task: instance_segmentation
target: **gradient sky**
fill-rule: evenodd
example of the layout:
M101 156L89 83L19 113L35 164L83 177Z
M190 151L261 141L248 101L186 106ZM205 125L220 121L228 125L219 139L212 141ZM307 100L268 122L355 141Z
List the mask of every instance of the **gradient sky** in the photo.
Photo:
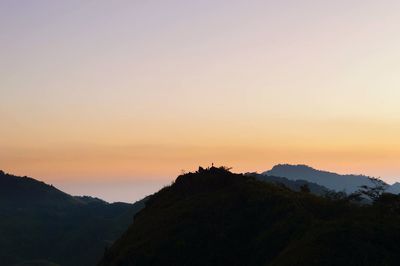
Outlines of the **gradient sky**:
M0 168L18 175L29 175L55 185L73 194L90 194L110 200L134 201L170 182L183 170L194 170L199 165L206 166L212 164L231 166L235 172L267 170L277 163L303 163L341 173L362 173L381 177L389 182L400 181L400 1L298 1L245 1L223 0L185 1L152 1L130 0L106 1L2 0L0 6Z

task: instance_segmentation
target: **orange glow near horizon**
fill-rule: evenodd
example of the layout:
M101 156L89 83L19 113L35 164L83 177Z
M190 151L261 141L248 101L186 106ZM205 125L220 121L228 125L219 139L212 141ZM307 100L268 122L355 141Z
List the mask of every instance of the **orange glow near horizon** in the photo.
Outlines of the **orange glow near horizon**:
M0 169L20 175L27 175L53 183L149 181L169 182L183 170L189 171L212 164L231 166L235 172L264 171L279 163L306 164L322 170L378 176L389 182L400 181L400 62L399 1L387 1L378 4L374 1L337 1L333 2L295 1L172 1L139 2L135 1L72 1L60 2L41 0L34 3L0 3L0 28L3 38L0 44L1 61L0 98Z

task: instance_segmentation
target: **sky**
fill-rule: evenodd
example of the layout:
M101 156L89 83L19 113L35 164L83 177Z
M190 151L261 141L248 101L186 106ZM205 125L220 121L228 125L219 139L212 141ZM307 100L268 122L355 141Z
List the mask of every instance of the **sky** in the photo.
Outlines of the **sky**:
M390 183L400 180L400 15L400 1L359 0L318 1L298 0L266 1L206 0L201 1L81 0L46 0L28 1L2 0L0 6L0 169L14 174L31 176L52 184L74 195L88 194L112 201L134 201L171 183L181 172L195 170L198 166L221 165L232 167L235 172L262 172L279 163L307 164L319 169L378 176Z

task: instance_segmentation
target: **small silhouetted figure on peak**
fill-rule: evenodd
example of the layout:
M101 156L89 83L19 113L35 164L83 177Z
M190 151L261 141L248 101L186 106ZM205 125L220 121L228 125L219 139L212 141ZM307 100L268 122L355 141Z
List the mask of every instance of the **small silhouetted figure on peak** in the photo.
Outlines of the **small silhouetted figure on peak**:
M208 169L212 172L217 172L218 168L219 167L214 166L214 163L212 163L211 167Z

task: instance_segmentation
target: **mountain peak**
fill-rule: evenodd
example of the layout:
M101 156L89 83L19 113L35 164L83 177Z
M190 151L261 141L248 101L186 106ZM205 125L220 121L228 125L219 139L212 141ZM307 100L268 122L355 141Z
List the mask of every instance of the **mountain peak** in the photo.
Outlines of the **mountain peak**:
M124 234L105 253L99 266L129 265L188 265L233 265L357 265L365 259L365 254L379 254L367 260L370 265L381 265L387 253L394 263L398 263L398 246L394 245L399 237L392 233L398 231L399 224L386 219L379 220L386 225L379 227L381 231L376 231L378 219L373 219L375 214L371 206L364 207L345 201L316 196L304 191L297 193L290 190L286 187L269 184L259 181L251 174L244 175L231 173L226 168L200 168L197 172L180 175L174 183L151 196L144 209L136 215L133 223ZM368 239L368 245L363 245Z
M365 185L370 185L369 176L349 174L343 175L327 171L319 170L304 164L295 165L287 164L278 164L270 170L263 173L265 175L270 175L274 176L283 177L293 180L305 180L311 182L313 182L326 187L333 190L340 191L353 192L359 189L360 186Z
M67 202L74 201L73 197L59 190L53 186L29 177L21 177L10 174L5 173L1 170L0 177L0 199L11 201L15 204L25 205L27 204L29 205L35 203L50 205L58 204L62 202Z
M273 166L274 167L270 170L283 170L281 169L288 170L293 170L300 171L298 170L307 171L320 171L310 166L303 164L280 164Z

